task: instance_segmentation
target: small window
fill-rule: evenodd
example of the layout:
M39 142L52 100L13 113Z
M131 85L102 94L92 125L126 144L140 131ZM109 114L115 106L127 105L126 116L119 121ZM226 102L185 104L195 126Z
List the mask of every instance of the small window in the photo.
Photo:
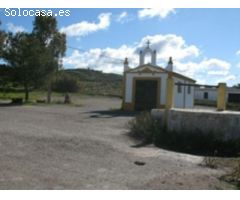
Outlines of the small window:
M191 94L191 86L188 86L188 94Z
M208 99L208 92L204 92L204 99Z
M182 91L182 86L180 84L182 82L177 82L180 83L176 86L179 86L177 87L178 93L181 93Z

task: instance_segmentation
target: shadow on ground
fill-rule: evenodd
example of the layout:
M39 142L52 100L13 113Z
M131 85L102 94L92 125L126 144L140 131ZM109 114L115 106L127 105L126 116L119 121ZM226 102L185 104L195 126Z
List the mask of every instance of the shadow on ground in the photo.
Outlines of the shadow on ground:
M90 113L90 118L105 118L122 117L133 117L137 114L139 113L137 112L131 112L120 110L99 110L95 111L87 112Z
M0 103L0 107L8 107L19 106L24 105L22 104L18 103L20 104L14 103Z

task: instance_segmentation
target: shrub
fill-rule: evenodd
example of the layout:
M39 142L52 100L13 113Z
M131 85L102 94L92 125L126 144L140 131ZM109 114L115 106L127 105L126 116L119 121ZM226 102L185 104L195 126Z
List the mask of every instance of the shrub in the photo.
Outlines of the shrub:
M237 164L234 168L233 166L231 172L220 177L220 180L222 180L234 185L238 188L236 189L240 189L240 162L239 160Z
M12 98L11 100L13 101L10 103L15 104L22 104L23 102L23 98Z
M207 157L209 156L205 157L204 158L201 164L200 165L208 167L212 169L216 169L218 166L217 165L216 158L214 157Z
M63 74L63 73L58 76L53 84L53 90L57 92L64 92L62 93L71 92L77 92L79 89L79 87L77 79L67 74Z
M142 141L144 143L152 143L154 140L154 135L158 133L160 129L160 122L152 117L150 113L148 112L142 112L129 122L128 125L130 129L129 134L131 136Z

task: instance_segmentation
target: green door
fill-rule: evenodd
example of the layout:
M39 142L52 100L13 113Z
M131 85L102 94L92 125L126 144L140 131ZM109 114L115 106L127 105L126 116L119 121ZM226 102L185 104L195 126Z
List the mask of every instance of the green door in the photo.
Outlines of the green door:
M157 107L157 86L158 82L155 80L136 80L136 84L135 103L135 110L140 111L146 110L150 110Z

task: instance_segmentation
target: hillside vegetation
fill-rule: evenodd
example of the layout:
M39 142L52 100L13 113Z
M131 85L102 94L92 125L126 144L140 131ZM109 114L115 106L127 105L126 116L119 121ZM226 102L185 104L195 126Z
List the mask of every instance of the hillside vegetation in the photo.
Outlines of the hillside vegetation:
M89 69L68 69L63 71L65 73L72 77L72 78L77 80L79 85L79 91L84 94L96 95L100 95L115 96L121 97L122 77L121 75L109 73L104 73L100 71L97 71Z
M58 93L62 94L67 92L74 93L92 95L98 95L109 96L122 97L122 76L117 74L107 73L102 73L104 72L88 69L67 69L65 70L61 70L57 75L54 83L53 84L53 90L56 94ZM21 86L9 83L4 83L0 81L0 99L7 99L15 97L23 97L24 90ZM35 100L35 96L39 98L46 92L46 86L37 87L29 89L31 90L30 98ZM2 71L0 67L0 72Z

